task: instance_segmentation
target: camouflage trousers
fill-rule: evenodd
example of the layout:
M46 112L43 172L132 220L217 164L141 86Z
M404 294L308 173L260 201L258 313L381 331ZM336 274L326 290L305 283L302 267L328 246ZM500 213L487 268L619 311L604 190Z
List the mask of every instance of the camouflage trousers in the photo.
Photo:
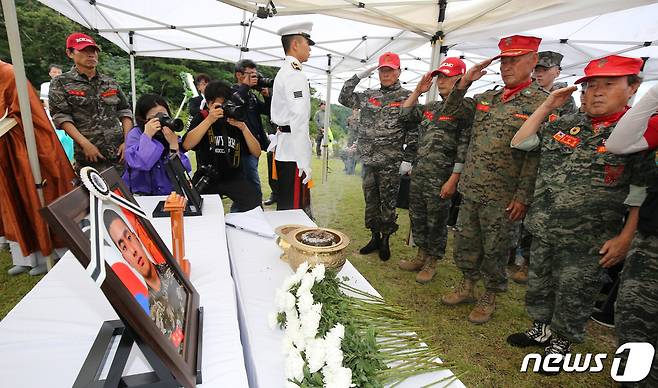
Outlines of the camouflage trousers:
M394 164L387 166L377 167L363 164L363 179L362 184L365 201L365 225L368 229L387 234L391 234L398 230L398 226L396 223L397 216L396 211L396 202L400 184L399 164Z
M449 215L452 199L441 199L439 195L440 191L445 179L441 179L422 175L412 174L410 189L409 207L409 211L414 242L418 247L423 249L427 254L436 258L443 258L447 242L447 230L446 225Z
M508 260L510 233L511 226L504 205L496 204L481 204L464 197L459 213L457 222L458 232L456 231L455 262L466 278L476 281L482 278L486 289L495 292L503 292L507 290L507 276L505 268Z
M528 277L528 288L526 294L526 308L531 318L551 325L551 331L573 342L582 342L585 335L585 325L593 311L595 300L601 289L601 279L604 269L599 265L601 244L593 243L586 236L576 239L571 236L566 237L553 234L550 242L535 235L532 243Z
M642 382L633 386L642 387L658 387L658 325L656 321L658 317L658 237L654 236L645 237L638 234L635 239L628 257L624 264L615 311L615 324L619 345L630 342L647 342L652 344L656 351L650 373ZM622 353L623 358L628 353Z

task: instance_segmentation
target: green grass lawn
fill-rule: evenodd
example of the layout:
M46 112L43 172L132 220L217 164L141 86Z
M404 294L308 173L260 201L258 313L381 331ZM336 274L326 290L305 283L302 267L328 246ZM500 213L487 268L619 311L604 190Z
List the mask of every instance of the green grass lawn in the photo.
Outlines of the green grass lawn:
M440 295L451 290L460 279L460 273L454 265L452 257L452 235L449 241L446 257L438 266L438 273L434 281L426 285L421 285L415 282L413 273L400 271L397 267L398 260L413 256L416 250L404 244L409 230L409 218L407 210L400 210L398 220L401 229L391 238L392 259L382 263L375 254L365 256L358 254L358 249L368 241L370 235L363 225L364 202L361 187L360 175L348 176L343 173L343 162L337 159L331 160L328 182L321 184L320 159L313 158L313 169L315 186L312 191L313 211L318 225L338 229L347 233L352 240L349 250L349 259L388 302L400 305L411 311L411 317L421 329L420 334L429 338L428 342L442 351L443 359L458 364L458 371L468 371L461 379L466 386L491 387L594 387L615 386L609 375L611 355L603 372L596 374L562 374L555 377L545 377L531 373L523 373L519 371L525 351L508 346L504 339L514 331L524 330L531 324L524 308L525 287L510 282L509 291L497 298L497 309L492 321L484 325L473 325L466 320L472 306L445 307L439 303ZM0 303L0 318L4 316L34 285L40 278L26 275L9 278L5 271L12 266L7 252L0 252L0 289L2 297ZM614 353L616 341L613 330L589 324L587 341L583 344L576 346L574 351L582 353ZM270 191L267 181L266 159L263 154L261 158L260 171L264 198L269 198ZM531 349L537 353L542 349ZM481 284L478 292L483 291Z

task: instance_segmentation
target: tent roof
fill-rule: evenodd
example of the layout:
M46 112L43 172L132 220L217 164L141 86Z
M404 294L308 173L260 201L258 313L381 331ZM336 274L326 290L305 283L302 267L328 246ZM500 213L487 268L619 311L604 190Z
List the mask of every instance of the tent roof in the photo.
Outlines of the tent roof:
M383 52L390 51L401 53L403 72L401 79L407 88L413 88L423 73L429 70L431 59L430 39L441 26L438 22L439 6L437 0L367 0L359 2L350 0L275 0L276 15L262 20L254 14L262 4L244 0L195 0L194 5L171 0L154 1L106 0L39 0L44 4L100 34L127 52L140 56L164 57L233 62L247 57L259 64L277 66L282 63L283 55L277 30L285 25L300 21L300 17L314 22L313 37L316 42L305 69L313 85L323 94L327 69L331 70L333 77L332 89L339 91L343 81L359 70L372 65ZM544 38L540 49L563 52L563 78L581 74L584 66L591 59L617 51L627 55L651 57L645 67L645 78L658 78L657 48L658 40L658 26L653 19L658 12L658 4L647 0L628 0L623 2L608 0L552 0L532 3L518 0L450 0L447 5L446 20L443 25L450 56L463 55L469 66L497 53L498 38L515 33L530 33ZM487 88L500 81L496 66L492 66L488 75L472 88L473 92ZM360 88L377 85L376 73L370 81L361 81ZM610 27L623 25L624 29ZM558 20L566 22L555 25Z

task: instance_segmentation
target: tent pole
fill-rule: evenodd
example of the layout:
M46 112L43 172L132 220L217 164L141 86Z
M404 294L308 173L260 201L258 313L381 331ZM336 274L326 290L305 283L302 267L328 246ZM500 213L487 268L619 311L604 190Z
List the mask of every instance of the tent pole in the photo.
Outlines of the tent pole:
M25 71L16 11L14 0L2 0L2 6L10 49L12 63L14 68L16 85L22 122L29 162L41 206L45 206L43 191L42 177L39 163L30 103L28 91L28 83ZM52 254L47 256L47 267L49 271L54 264Z
M131 95L133 112L135 112L136 106L136 102L137 98L136 93L135 68L135 52L133 48L134 30L129 32L130 56L130 71L131 91Z
M246 12L247 11L243 10L242 15L242 21L241 23L242 27L241 48L239 56L239 60L243 59L244 48L246 47Z
M326 183L328 179L328 164L330 147L329 146L329 133L331 122L331 94L332 82L331 61L332 55L327 53L327 79L326 100L325 105L324 126L325 130L323 135L322 146L322 183Z
M443 29L445 19L447 4L447 0L439 0L438 4L439 6L439 13L437 23L438 30L432 38L431 42L432 46L432 51L430 63L430 71L437 69L447 54L448 48L445 44L445 35ZM435 83L433 83L429 92L426 103L437 100L438 92ZM438 47L438 53L436 52Z

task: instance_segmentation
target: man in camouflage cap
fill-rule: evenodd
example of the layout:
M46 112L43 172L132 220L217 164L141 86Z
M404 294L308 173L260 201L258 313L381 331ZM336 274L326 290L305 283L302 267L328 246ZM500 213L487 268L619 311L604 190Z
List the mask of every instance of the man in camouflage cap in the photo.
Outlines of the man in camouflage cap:
M396 221L396 201L400 184L400 176L410 172L417 145L417 127L403 122L400 116L400 108L411 92L401 87L399 79L400 73L400 57L396 54L387 51L379 59L379 65L355 75L344 83L338 101L345 106L354 109L360 109L360 121L357 142L357 153L363 164L363 188L366 206L365 213L365 226L371 230L371 240L360 250L360 254L367 254L378 250L380 259L386 262L390 257L389 238L398 228ZM375 69L379 69L380 88L358 92L354 91L359 82L370 75Z
M548 92L550 92L567 86L567 82L555 82L555 80L560 74L563 55L559 53L551 51L543 51L538 53L539 58L533 73L533 77L540 86ZM567 114L574 113L578 110L573 97L570 97L565 104L558 109L556 113L560 116L563 116Z
M509 143L516 132L527 118L545 98L547 94L530 77L537 61L537 51L541 38L515 35L501 39L499 44L500 54L469 69L447 99L443 114L466 120L473 120L470 143L458 189L464 196L457 224L461 230L456 233L455 262L464 275L456 291L442 296L442 302L447 305L475 302L474 288L477 281L483 278L486 291L480 297L468 318L472 323L484 323L490 320L495 308L496 294L507 290L507 276L505 270L508 257L508 250L511 224L522 219L531 200L539 155L537 151L527 152L510 149ZM464 97L469 86L485 74L484 69L495 59L501 57L501 74L505 87L487 91L470 99Z
M526 220L526 225L534 237L529 272L529 284L526 296L526 307L534 323L528 331L510 335L507 340L513 347L545 346L545 355L558 356L552 365L561 363L574 342L582 342L585 335L585 325L592 312L596 296L601 288L601 280L604 270L621 262L626 256L637 227L639 207L645 199L647 186L652 182L655 166L654 155L645 154L615 155L607 151L606 142L617 122L627 111L626 103L637 90L641 81L638 75L643 63L641 59L613 55L590 62L585 69L585 76L575 83L586 83L585 95L586 105L585 112L564 116L542 127L545 118L568 99L576 86L556 90L543 102L524 124L511 142L512 147L523 150L541 149L541 158L532 207Z
M463 168L470 135L471 122L467 120L458 120L453 116L443 114L444 101L432 101L425 105L417 104L419 96L430 89L434 77L436 77L436 86L441 98L445 101L456 83L466 71L466 66L461 59L454 57L445 59L437 69L424 75L411 95L402 105L402 116L404 120L419 126L419 145L411 178L409 210L414 241L418 248L417 257L412 260L403 260L398 264L401 269L411 271L419 271L416 277L417 282L426 283L432 280L435 274L437 261L443 258L447 242L447 230L446 226L452 201Z
M66 47L67 56L73 60L74 64L70 71L62 74L51 81L49 96L49 108L55 126L64 129L75 142L75 153L76 167L92 166L100 171L113 165L121 173L123 169L124 136L133 126L131 110L127 100L118 83L112 78L97 71L100 48L90 36L80 33L73 33L67 38Z

